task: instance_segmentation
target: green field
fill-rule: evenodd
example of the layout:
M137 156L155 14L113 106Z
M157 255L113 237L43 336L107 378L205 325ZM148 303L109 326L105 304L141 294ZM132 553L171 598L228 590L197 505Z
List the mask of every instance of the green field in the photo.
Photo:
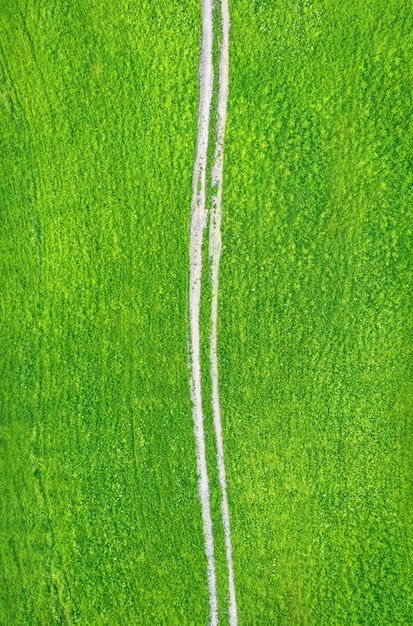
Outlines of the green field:
M189 224L198 109L201 17L199 0L66 0L0 0L0 366L0 626L204 626L209 614L204 541L198 493L188 363ZM220 276L218 344L221 404L239 624L243 626L411 626L413 622L413 172L413 6L405 0L319 0L231 0L230 79L223 193L223 247ZM201 317L205 420L216 555L220 624L228 624L225 562L208 381L209 281L205 266Z

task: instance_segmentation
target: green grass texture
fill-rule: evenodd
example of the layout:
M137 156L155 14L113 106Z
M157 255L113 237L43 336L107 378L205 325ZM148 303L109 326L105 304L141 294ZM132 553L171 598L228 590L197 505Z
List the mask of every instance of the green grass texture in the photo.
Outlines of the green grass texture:
M0 626L204 626L209 614L204 543L198 494L188 366L189 213L197 124L201 16L199 0L88 0L0 0L0 348ZM218 348L223 428L239 626L411 626L413 622L413 244L413 172L412 167L413 7L403 0L314 0L230 0L230 88L225 156ZM206 249L202 307L202 372L221 625L226 623L226 576L208 380L209 279Z
M271 626L407 626L413 624L413 390L412 386L413 294L412 92L413 5L398 0L271 2L232 2L231 65L223 215L223 252L220 281L219 346L222 406L240 624Z
M206 623L209 609L201 517L198 499L194 439L189 395L187 342L188 226L197 120L200 12L196 1L89 3L36 0L25 2L1 2L0 19L1 61L1 210L0 249L2 374L1 378L0 623L4 626L175 624Z

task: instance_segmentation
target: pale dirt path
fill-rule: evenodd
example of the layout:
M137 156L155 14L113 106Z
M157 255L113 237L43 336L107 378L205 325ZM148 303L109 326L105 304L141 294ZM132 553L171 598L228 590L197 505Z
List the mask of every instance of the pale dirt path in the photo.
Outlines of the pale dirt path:
M212 384L212 397L213 419L216 439L218 476L222 495L221 512L224 534L228 575L229 605L229 618L230 626L237 626L238 622L232 555L232 549L224 456L218 378L217 335L218 296L219 276L219 267L221 248L221 228L224 147L229 78L229 32L230 24L228 0L221 0L221 30L222 38L219 53L219 85L217 109L216 140L212 170L212 187L216 190L212 198L212 205L209 235L209 254L211 262L212 295L211 318L210 357L210 372Z
M200 94L198 117L198 132L193 177L193 185L190 228L190 275L189 298L190 333L190 362L191 374L190 385L193 410L194 432L196 443L196 457L199 480L198 485L202 513L207 569L210 609L210 626L218 626L218 614L213 536L208 475L207 470L201 388L200 341L199 323L202 267L202 244L207 214L205 203L206 199L206 171L211 102L213 89L213 60L212 56L213 30L212 0L202 0L202 46L199 70Z

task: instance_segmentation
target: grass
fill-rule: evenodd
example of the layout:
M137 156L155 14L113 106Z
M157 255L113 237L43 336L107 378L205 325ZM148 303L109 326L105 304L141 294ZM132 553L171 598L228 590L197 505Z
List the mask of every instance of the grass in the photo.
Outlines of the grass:
M2 373L0 387L0 625L8 626L67 624L86 626L206 624L209 611L203 536L198 496L187 355L188 229L197 123L200 10L198 1L85 3L75 0L66 6L46 0L0 0L0 198L0 256ZM223 206L223 250L220 279L219 339L220 387L239 623L246 626L410 626L413 622L411 546L413 541L412 240L412 9L401 0L363 2L231 0L230 84ZM226 578L208 375L209 286L206 248L201 318L203 387L221 622L226 623Z
M412 510L412 273L411 72L413 11L403 2L334 3L330 2L279 3L238 1L232 4L231 90L226 148L219 352L221 367L221 387L240 623L266 625L407 625L413 622L413 589L411 580Z
M196 132L199 14L197 2L133 3L125 1L115 6L75 2L64 8L49 2L2 3L0 13L2 84L1 132L3 136L1 218L2 343L3 363L1 390L1 544L0 623L5 625L64 624L182 624L189 614L206 623L208 612L205 557L198 499L187 364L188 213Z

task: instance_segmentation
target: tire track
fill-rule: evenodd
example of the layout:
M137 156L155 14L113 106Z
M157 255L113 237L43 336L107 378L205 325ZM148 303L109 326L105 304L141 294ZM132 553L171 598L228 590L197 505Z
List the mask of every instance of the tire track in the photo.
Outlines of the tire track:
M206 172L211 103L213 90L213 5L212 0L202 0L202 43L199 70L200 94L198 116L198 132L194 167L190 227L190 275L189 296L190 342L189 346L191 375L190 383L196 452L197 467L199 479L198 486L202 516L205 546L210 609L210 625L214 626L218 625L218 616L215 563L209 487L206 458L203 412L202 408L200 350L200 332L199 325L202 267L202 245L207 216L206 203Z
M198 116L198 132L194 168L190 228L190 279L189 296L190 342L189 346L191 377L190 382L198 474L199 478L198 487L201 504L207 569L210 611L210 626L218 625L218 610L214 545L207 466L202 401L200 347L200 309L202 266L202 243L207 220L206 197L206 177L208 146L213 88L213 0L201 0L202 10L202 43L199 70L200 94ZM221 226L224 149L229 78L229 31L230 25L228 0L221 0L221 38L218 61L219 84L216 117L216 137L211 174L212 193L211 202L211 216L209 228L209 257L211 265L212 299L211 305L210 372L212 388L211 400L217 451L217 462L218 478L221 491L221 517L223 526L228 577L229 604L228 609L230 626L237 626L238 622L232 555L232 549L220 406L218 377L217 336L219 269L221 249Z
M212 385L212 400L213 419L217 450L217 461L218 477L221 490L221 515L224 532L228 578L229 606L229 618L230 626L237 626L238 621L232 555L232 548L226 478L219 393L217 345L218 289L219 285L219 266L221 250L221 226L224 149L229 79L229 36L230 22L228 0L221 0L221 32L222 38L219 50L219 85L217 109L216 134L216 140L211 177L212 187L215 191L212 196L212 204L209 234L209 255L211 263L212 296L211 313L210 362L210 373Z

